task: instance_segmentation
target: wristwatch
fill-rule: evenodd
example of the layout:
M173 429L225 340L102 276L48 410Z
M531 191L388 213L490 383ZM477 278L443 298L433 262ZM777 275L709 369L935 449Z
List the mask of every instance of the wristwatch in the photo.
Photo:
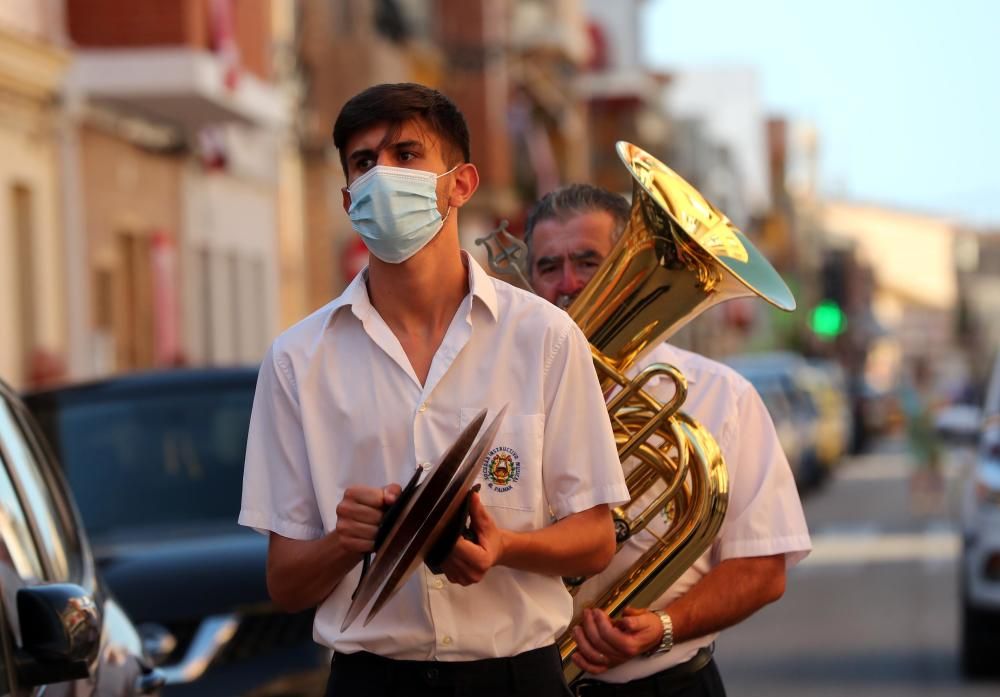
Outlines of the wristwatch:
M658 645L647 651L644 656L649 657L662 654L670 651L673 647L673 633L672 620L667 612L660 610L651 611L659 618L662 625L663 633L662 638Z

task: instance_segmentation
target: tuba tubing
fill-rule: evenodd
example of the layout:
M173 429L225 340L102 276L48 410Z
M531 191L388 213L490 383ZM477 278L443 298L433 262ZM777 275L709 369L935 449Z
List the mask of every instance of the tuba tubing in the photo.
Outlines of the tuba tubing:
M619 617L627 606L648 607L687 570L712 543L723 521L728 503L728 478L723 458L715 440L707 430L693 419L681 413L676 417L684 434L683 447L688 450L693 486L682 479L684 472L679 471L678 478L687 497L687 511L671 528L669 540L653 546L629 568L627 572L593 604L613 618ZM571 630L579 621L579 616L557 642L563 664L564 677L569 684L581 676L582 670L570 659L578 647Z

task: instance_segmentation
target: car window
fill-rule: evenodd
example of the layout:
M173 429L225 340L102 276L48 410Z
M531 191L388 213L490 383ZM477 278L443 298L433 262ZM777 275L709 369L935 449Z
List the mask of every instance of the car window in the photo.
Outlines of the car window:
M804 389L795 383L790 375L782 374L778 379L781 389L785 395L790 407L791 412L795 418L809 420L814 419L817 415L817 407L811 395Z
M786 394L779 381L772 376L764 374L749 373L748 379L760 396L773 420L777 421L789 418L791 407Z
M162 393L152 391L118 398L63 404L56 413L41 414L41 422L59 451L59 457L91 539L98 543L106 542L109 535L124 534L139 527L160 527L202 529L206 523L234 527L240 504L244 456L254 389L252 379L243 385Z
M0 466L0 495L0 568L4 565L10 566L17 575L29 582L39 582L45 579L45 573L31 534L29 525L17 493L6 469L8 458L6 447L8 441L0 431Z
M0 400L0 439L3 443L4 457L9 472L5 469L0 486L0 496L4 497L4 508L9 509L7 497L16 491L17 496L12 496L12 501L21 500L28 514L20 513L26 529L35 531L34 537L40 547L39 552L48 563L47 581L70 581L70 569L67 545L68 536L62 521L59 519L55 500L40 470L38 451L32 448L14 414L10 404L5 400ZM21 539L30 539L29 535L20 535Z
M0 602L16 636L21 637L17 622L16 593L20 588L41 583L46 580L46 574L20 498L8 473L10 438L0 426Z
M788 419L790 410L789 405L785 397L784 393L779 390L768 389L760 392L760 396L773 420L778 421Z

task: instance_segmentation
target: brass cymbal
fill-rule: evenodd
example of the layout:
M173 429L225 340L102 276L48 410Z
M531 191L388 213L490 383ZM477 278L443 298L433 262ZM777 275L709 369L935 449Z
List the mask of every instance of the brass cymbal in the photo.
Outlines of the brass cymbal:
M488 411L484 409L470 422L414 491L407 501L401 502L402 508L377 551L372 565L361 581L340 629L345 631L374 597L375 601L365 620L366 626L375 615L394 595L424 558L461 506L478 471L478 465L492 444L507 409L506 404L486 428L482 429Z

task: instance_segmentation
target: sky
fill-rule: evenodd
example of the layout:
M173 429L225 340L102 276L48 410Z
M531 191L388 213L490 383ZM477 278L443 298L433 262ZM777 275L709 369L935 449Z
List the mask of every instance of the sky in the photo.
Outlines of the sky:
M840 0L833 2L778 0L648 0L643 13L642 53L650 68L672 70L697 67L751 66L757 71L767 113L810 122L818 128L820 153L820 190L828 195L922 212L939 213L973 224L1000 226L1000 3L989 0Z

